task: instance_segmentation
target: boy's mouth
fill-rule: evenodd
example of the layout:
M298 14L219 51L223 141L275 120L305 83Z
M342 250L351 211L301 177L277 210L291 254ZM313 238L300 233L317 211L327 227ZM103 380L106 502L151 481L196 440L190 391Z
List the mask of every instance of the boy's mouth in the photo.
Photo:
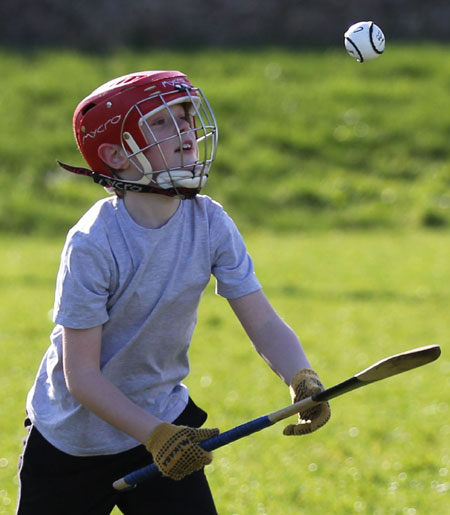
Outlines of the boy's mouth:
M189 152L193 150L193 145L191 141L184 141L181 146L176 149L175 152Z

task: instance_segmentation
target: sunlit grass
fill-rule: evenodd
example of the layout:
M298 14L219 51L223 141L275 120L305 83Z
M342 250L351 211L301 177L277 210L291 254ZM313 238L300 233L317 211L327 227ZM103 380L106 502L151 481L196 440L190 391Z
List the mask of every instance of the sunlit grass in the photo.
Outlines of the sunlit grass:
M448 498L450 461L448 391L450 384L448 329L449 295L448 238L442 234L418 232L330 233L274 236L263 232L246 233L249 248L255 259L257 273L276 309L300 335L310 359L328 387L386 356L425 344L440 344L444 353L438 362L349 394L332 402L333 418L324 429L307 437L289 438L281 435L283 423L216 451L208 473L219 511L222 515L355 513L370 514L440 514ZM21 439L25 397L47 344L52 325L48 316L52 307L54 282L62 240L1 237L0 284L2 289L0 316L0 341L3 362L0 442L0 513L12 515L16 496L15 472ZM209 412L209 424L224 430L289 404L288 389L255 353L225 301L214 295L212 283L205 293L191 351L192 371L187 381L194 399Z
M450 218L450 159L448 141L450 122L444 114L450 111L450 68L447 45L390 45L381 59L359 65L340 48L318 51L265 48L245 51L223 50L120 52L102 56L52 51L23 54L0 53L0 61L5 78L0 107L0 126L2 134L2 159L0 165L0 185L10 193L0 199L0 230L34 232L46 234L64 233L69 223L103 191L86 178L70 176L55 165L57 160L84 165L73 140L71 121L75 105L99 84L115 76L142 69L180 69L188 73L194 83L202 87L214 108L220 128L219 152L208 184L204 191L226 204L244 227L264 226L277 230L299 230L341 228L426 227L448 227ZM5 216L14 210L16 217Z

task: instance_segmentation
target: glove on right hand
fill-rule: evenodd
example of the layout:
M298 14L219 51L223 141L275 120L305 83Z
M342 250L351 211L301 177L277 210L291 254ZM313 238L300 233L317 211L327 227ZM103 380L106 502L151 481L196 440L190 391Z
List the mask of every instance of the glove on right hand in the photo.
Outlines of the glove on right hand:
M179 480L197 470L199 470L212 461L212 453L206 451L197 444L219 434L219 429L195 428L184 426L177 426L164 421L150 434L146 442L146 448L152 455L156 465L163 475L175 480Z

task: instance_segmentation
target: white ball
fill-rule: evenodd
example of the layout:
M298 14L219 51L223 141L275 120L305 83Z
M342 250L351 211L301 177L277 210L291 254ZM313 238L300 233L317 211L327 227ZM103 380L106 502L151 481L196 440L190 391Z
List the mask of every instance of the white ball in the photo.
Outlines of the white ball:
M385 37L381 29L371 21L363 21L354 24L348 28L344 35L344 42L346 50L352 57L356 58L358 62L362 62L373 59L382 54L385 48Z

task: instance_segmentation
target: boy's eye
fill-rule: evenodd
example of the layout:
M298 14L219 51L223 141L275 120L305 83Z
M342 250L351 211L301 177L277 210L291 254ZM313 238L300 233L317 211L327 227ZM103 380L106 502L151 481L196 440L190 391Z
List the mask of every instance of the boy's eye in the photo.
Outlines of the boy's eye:
M152 122L152 125L156 126L157 125L163 125L165 123L165 119L164 118L160 118L155 120Z

